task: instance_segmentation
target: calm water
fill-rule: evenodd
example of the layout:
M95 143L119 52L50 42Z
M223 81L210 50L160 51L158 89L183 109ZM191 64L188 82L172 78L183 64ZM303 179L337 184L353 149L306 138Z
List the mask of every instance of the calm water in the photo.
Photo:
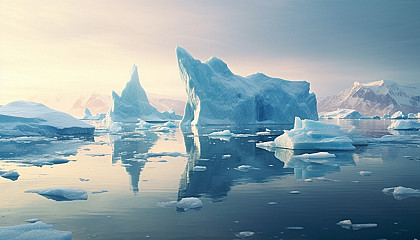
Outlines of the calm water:
M38 218L60 230L71 231L74 239L238 239L237 233L250 230L256 234L245 239L420 239L420 198L409 198L400 201L380 191L386 187L402 186L420 189L420 141L405 143L372 143L367 146L357 147L356 151L330 152L337 155L336 159L322 163L310 163L293 159L293 155L311 152L284 150L278 149L272 152L254 147L256 142L272 140L291 126L237 127L224 126L186 130L183 134L178 128L166 133L136 130L131 126L125 126L125 133L111 135L99 130L93 139L73 140L37 139L0 142L0 169L6 170L15 169L21 176L15 181L0 177L0 226L23 224L25 219ZM50 187L74 187L86 190L89 194L88 200L61 202L48 199L33 193L25 193L26 190L47 188ZM379 137L390 133L385 129L391 122L380 120L328 120L348 129L355 125L364 136ZM180 199L186 197L200 197L204 206L196 210L183 211L179 209L157 207L157 203ZM339 221L349 219L354 223L377 223L378 227L350 231L335 224ZM72 161L57 165L43 165L30 163L31 160L55 155ZM243 134L229 139L208 138L207 133L228 128L233 132ZM177 157L166 156L150 158L146 161L138 161L135 154L148 153L176 152L184 154ZM246 172L234 169L241 165L249 165L254 168ZM207 166L205 172L194 171L194 166ZM272 130L269 135L255 135L267 128ZM419 141L419 132L394 132L394 134L416 134ZM371 171L371 176L361 176L359 171ZM291 195L290 191L300 191Z

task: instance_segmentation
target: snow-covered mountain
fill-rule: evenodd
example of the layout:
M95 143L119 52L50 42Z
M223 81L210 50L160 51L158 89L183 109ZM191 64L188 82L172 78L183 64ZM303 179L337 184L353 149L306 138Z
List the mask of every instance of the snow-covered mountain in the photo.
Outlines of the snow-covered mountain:
M393 113L397 111L411 112L415 113L420 112L420 89L413 85L403 85L392 81L384 80L366 83L354 82L353 86L343 91L336 95L330 96L318 102L318 109L319 113L333 111L339 108L352 109L356 110L365 115L371 116L376 115L382 116L388 113Z
M112 104L112 100L110 95L106 95L95 92L88 96L83 96L79 97L73 105L69 112L75 116L80 117L82 117L85 112L85 109L88 108L92 114L93 115L98 114L105 113L111 108Z

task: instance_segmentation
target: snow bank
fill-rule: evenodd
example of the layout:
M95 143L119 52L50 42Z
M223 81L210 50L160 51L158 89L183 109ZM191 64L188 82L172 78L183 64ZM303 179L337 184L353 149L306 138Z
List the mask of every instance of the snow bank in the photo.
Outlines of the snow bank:
M51 199L57 201L65 201L82 200L86 200L88 199L88 195L86 191L81 189L71 188L45 188L47 189L35 190L28 190L24 192L29 193L36 193L49 199Z
M21 101L16 101L0 107L0 136L46 136L69 135L87 134L92 135L94 131L94 126L88 124L71 116L69 114L51 109L42 104L33 102Z
M420 190L416 189L409 188L405 187L399 186L398 187L394 187L386 188L383 189L382 192L388 195L393 195L395 199L400 200L401 200L412 197L420 197Z
M214 56L204 63L195 59L183 48L177 46L176 50L180 75L185 87L188 98L186 104L184 116L181 122L181 126L217 124L239 124L276 123L291 124L295 116L317 120L318 118L315 93L309 93L310 86L308 82L304 81L289 81L277 78L272 78L261 73L257 73L246 77L239 76L232 73L224 62Z
M72 240L72 233L67 231L61 231L54 229L54 227L45 223L41 221L36 221L38 222L28 224L24 224L15 226L0 227L0 239L4 239L11 240L15 239L18 240Z
M345 136L338 125L310 120L302 120L296 116L293 130L286 130L284 134L277 137L274 141L277 147L291 149L321 150L353 150L356 148L352 145L353 141L349 137Z
M418 122L411 120L398 120L393 122L392 122L388 129L399 130L416 130L420 129L420 122Z

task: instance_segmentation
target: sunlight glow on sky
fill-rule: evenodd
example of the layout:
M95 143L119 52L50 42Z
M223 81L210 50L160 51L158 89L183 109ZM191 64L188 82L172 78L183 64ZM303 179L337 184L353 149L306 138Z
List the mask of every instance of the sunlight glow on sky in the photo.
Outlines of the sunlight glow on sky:
M79 96L97 92L108 94L113 90L120 92L128 80L132 64L138 64L141 84L148 94L166 95L176 99L185 99L185 90L178 73L175 51L177 45L182 46L195 57L203 61L215 55L225 61L234 73L245 76L260 71L270 76L293 80L306 80L310 82L312 90L319 96L323 97L351 86L353 81L367 82L383 79L405 82L420 83L420 1L284 1L129 1L69 1L24 1L0 0L0 105L16 100L36 100L61 110L67 110Z

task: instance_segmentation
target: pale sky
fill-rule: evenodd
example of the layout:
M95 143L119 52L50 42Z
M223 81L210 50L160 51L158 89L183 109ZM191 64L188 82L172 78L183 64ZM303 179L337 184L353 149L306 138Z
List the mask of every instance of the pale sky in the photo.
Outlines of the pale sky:
M119 1L71 0L30 1L0 0L0 105L16 100L37 100L57 109L66 111L79 96L97 92L108 94L113 90L120 92L128 80L132 64L138 65L141 83L147 93L170 96L177 99L185 99L185 90L178 73L175 51L177 45L182 46L195 57L203 61L214 55L224 60L235 74L245 76L258 72L289 80L305 80L311 83L311 89L321 98L349 87L355 81L365 82L383 79L420 84L420 1L342 1L338 0L324 1L307 0L273 1L248 0L234 1L135 1L123 0Z

